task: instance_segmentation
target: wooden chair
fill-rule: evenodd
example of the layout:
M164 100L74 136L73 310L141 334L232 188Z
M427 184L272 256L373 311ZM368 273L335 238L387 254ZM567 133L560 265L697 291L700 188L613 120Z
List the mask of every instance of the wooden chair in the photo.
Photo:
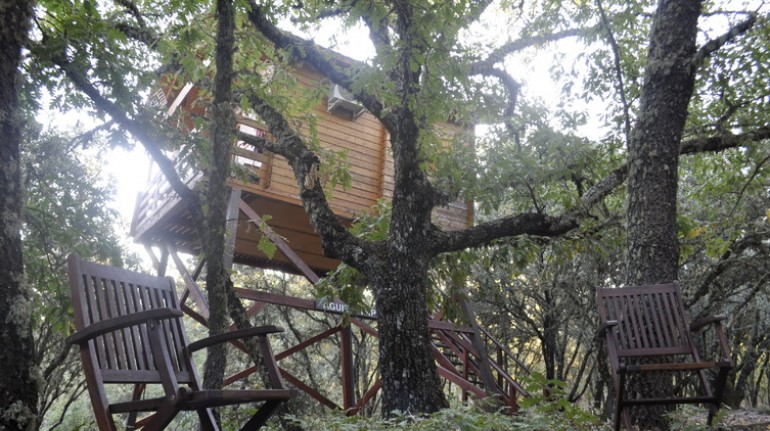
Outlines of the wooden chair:
M683 305L682 296L678 283L620 288L597 288L597 303L601 324L599 334L606 337L607 351L613 374L616 394L614 428L619 431L621 414L626 428L632 429L628 406L641 405L692 403L704 403L710 405L708 420L709 425L720 405L728 373L733 366L731 355L721 324L724 317L712 317L701 319L690 324ZM688 372L697 374L700 381L700 393L688 396L660 396L640 394L636 397L627 397L626 376L654 372L671 374ZM702 360L691 334L709 324L713 324L721 356L718 361L712 362ZM714 369L719 371L712 387L709 383L706 371Z
M219 431L211 409L219 406L262 402L261 406L240 430L256 430L264 424L282 402L290 398L291 391L283 388L278 369L267 339L267 334L283 331L275 326L255 327L219 335L189 344L183 323L173 281L169 278L149 276L118 268L89 263L72 254L69 258L70 283L77 331L68 341L79 346L88 388L98 426L101 431L116 431L113 414L128 414L126 430L142 429L146 431L164 429L180 411L196 411L203 431ZM191 359L192 352L214 344L252 336L259 337L264 365L270 378L271 389L249 390L203 390ZM133 384L133 398L129 401L113 402L108 400L107 384ZM163 396L141 399L147 384L160 384ZM137 421L138 412L155 412Z

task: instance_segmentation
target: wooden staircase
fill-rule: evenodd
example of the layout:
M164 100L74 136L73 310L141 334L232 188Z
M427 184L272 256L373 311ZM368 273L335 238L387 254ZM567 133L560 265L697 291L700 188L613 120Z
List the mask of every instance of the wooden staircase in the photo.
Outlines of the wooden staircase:
M440 376L458 389L462 399L496 396L513 414L518 410L517 398L530 395L516 380L515 376L529 374L528 368L502 344L476 323L470 304L461 301L460 305L470 326L459 327L436 316L428 322L433 348L433 354ZM341 325L311 336L299 343L275 354L281 375L284 379L326 407L343 410L350 414L357 414L381 389L381 380L377 380L356 400L351 335L353 330L360 331L363 336L378 337L374 317L362 315L348 317L349 325ZM343 399L341 403L329 398L280 366L280 361L312 345L326 341L337 336L340 348ZM193 271L188 271L178 254L177 249L173 243L154 242L145 246L159 274L165 274L169 261L173 262L185 281L185 287L181 297L181 309L201 324L206 325L208 318L208 303L196 280L204 265L201 260ZM269 305L284 306L296 309L341 314L347 307L339 301L329 303L239 288L238 296L247 303L247 314L251 318ZM239 190L235 189L231 201L231 220L237 220L233 215L239 212L271 240L293 266L294 272L301 274L314 285L320 278L256 212L241 196ZM247 368L227 378L225 384L232 384L256 372L256 368ZM153 246L160 250L160 256L156 256ZM230 250L234 250L234 244L230 244ZM241 344L235 347L246 349Z

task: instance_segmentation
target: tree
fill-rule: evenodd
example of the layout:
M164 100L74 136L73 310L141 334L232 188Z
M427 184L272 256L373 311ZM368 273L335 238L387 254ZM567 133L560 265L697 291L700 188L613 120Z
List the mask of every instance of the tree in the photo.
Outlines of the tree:
M0 195L0 314L2 321L0 332L0 370L0 425L2 429L28 431L35 429L37 418L38 386L31 321L33 311L30 306L30 294L24 278L21 231L23 199L20 162L21 156L20 150L24 117L19 96L21 75L22 51L26 45L29 26L33 11L34 1L2 0L0 4L0 96L0 187L3 191Z
M109 146L92 133L86 133L77 138L69 138L50 131L42 133L33 123L26 127L22 149L22 169L25 192L24 222L22 227L25 274L31 293L31 307L34 311L31 322L35 344L35 364L39 365L41 378L38 413L39 429L53 429L63 423L70 407L85 390L78 351L66 342L66 338L71 332L71 302L66 271L67 256L72 252L117 265L124 264L123 253L115 229L117 225L117 213L110 208L111 185L103 179L104 173L100 167L104 162L103 158L87 153L103 152ZM82 151L80 147L88 147L88 151Z
M679 243L677 233L677 197L679 154L690 102L694 90L697 72L701 62L710 54L711 47L698 51L696 40L702 1L660 1L655 13L641 91L639 111L628 145L628 197L627 226L628 234L627 283L634 285L672 282L678 280L679 256ZM647 408L635 418L643 428L666 427L665 418L660 409ZM672 384L656 376L637 380L635 384L647 393L663 387L671 388ZM742 24L743 32L754 24L754 19L750 18Z

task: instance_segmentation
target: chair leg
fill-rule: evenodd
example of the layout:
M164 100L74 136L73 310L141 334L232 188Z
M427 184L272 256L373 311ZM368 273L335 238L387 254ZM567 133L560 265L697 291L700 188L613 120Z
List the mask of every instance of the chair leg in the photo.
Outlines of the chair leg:
M179 412L179 408L177 402L165 402L156 412L152 420L144 426L143 431L163 431Z
M256 430L263 426L272 415L275 410L279 407L283 400L268 400L261 406L255 414L241 429L241 431L251 431Z
M209 408L204 409L196 410L199 417L201 431L220 431L215 417L213 411Z
M137 428L135 427L138 412L134 411L129 413L127 418L126 425L126 431L132 431ZM145 384L135 384L132 396L132 401L136 401L140 400L146 386Z
M721 366L714 386L714 398L715 400L709 410L708 421L708 425L712 424L713 419L720 407L730 368Z
M616 392L615 407L614 430L619 431L620 430L621 414L623 414L623 390L625 375L621 373L616 375L615 382L615 394ZM628 426L627 422L625 426Z

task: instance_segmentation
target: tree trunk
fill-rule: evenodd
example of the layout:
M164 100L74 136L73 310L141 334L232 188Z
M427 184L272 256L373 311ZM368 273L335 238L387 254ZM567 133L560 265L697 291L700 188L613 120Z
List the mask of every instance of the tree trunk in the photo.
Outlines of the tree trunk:
M427 271L427 259L405 253L391 253L373 279L378 320L380 371L383 383L383 415L387 417L396 411L403 413L431 413L448 406L443 394L435 363L432 355L431 342L427 326L428 314L426 303Z
M628 248L627 283L631 285L658 283L676 281L678 272L679 246L676 230L678 166L679 149L687 114L687 109L694 87L696 66L694 62L696 47L697 23L701 7L701 1L683 0L660 0L650 36L650 45L641 96L639 114L629 145L628 204L627 214ZM642 429L667 428L663 414L669 407L635 409L633 416ZM658 378L645 378L632 382L641 391L662 387L664 393L671 391L672 382Z
M405 413L431 413L448 406L442 391L431 349L432 345L427 325L429 314L427 307L426 292L429 285L427 273L430 262L435 255L429 244L430 223L433 204L432 189L419 165L418 142L419 130L414 119L414 114L406 108L396 109L399 127L390 132L395 165L395 187L390 228L387 244L372 271L366 274L374 282L375 302L378 315L380 370L383 382L383 415L387 417L394 411ZM406 72L401 85L406 88L413 76Z
M20 162L20 148L24 117L19 101L20 66L23 47L27 40L28 28L33 12L33 1L0 0L0 95L0 191L0 274L0 347L0 405L0 430L36 430L38 392L35 369L34 346L31 325L30 293L24 280L21 234L23 201Z
M235 138L235 122L232 104L232 95L235 13L232 0L217 0L217 24L216 71L214 86L213 114L210 131L211 159L206 200L206 228L202 236L203 248L207 261L206 286L208 296L210 316L208 323L210 336L228 331L228 286L229 274L224 265L226 222L230 190L227 184L230 173L230 148ZM204 384L206 388L220 389L223 385L226 362L226 344L222 344L208 348L204 376Z

